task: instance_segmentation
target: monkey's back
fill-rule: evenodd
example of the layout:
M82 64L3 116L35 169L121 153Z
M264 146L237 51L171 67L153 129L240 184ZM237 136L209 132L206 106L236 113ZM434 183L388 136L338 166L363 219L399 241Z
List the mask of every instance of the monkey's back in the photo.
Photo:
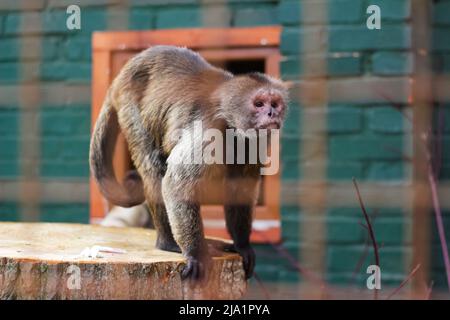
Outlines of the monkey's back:
M211 92L223 82L233 77L233 75L221 69L212 66L197 53L189 49L171 46L155 46L145 50L134 57L125 65L113 83L111 93L121 106L116 106L119 108L130 103L130 99L139 109L142 121L155 143L154 147L170 152L172 144L170 135L177 129L189 127L195 120L203 120L201 116L208 113L214 107L211 103Z

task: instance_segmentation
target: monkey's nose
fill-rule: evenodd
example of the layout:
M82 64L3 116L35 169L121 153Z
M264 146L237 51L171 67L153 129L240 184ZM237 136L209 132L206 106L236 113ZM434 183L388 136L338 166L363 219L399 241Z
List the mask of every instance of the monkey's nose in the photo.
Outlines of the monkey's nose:
M272 108L269 109L268 115L271 119L275 114L275 112L274 108L270 107Z

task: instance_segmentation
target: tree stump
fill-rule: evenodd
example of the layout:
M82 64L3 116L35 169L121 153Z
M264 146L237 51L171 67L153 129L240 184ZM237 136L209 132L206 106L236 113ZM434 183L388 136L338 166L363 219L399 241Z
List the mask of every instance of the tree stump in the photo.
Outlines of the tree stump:
M180 274L186 261L181 254L163 251L155 248L155 230L132 228L112 228L90 225L47 223L0 223L0 299L238 299L245 293L247 286L240 256L236 254L219 252L212 249L212 244L218 240L208 239L210 250L213 260L207 281L203 285L193 284L189 281L181 281ZM102 257L96 257L80 255L84 249L92 246L111 247L116 252L101 252Z

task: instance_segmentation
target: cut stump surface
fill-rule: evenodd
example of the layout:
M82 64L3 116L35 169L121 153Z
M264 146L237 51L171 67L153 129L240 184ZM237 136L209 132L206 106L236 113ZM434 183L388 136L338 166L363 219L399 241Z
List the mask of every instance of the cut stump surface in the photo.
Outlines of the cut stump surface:
M188 281L181 281L180 274L187 260L180 254L155 249L155 230L132 228L112 228L90 225L46 223L0 223L0 299L236 299L242 297L246 290L247 285L240 255L232 253L220 253L215 250L209 250L213 256L213 263L206 283L202 285L194 285ZM122 250L122 253L100 253L102 257L88 257L80 255L82 251L93 246L107 247ZM217 240L208 240L210 244Z

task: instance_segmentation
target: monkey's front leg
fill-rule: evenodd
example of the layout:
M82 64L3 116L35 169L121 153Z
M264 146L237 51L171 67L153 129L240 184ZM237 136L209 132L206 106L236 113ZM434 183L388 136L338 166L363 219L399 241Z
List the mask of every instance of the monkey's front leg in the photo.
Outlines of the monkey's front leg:
M181 275L183 279L188 278L195 280L202 278L206 271L210 261L204 236L203 227L200 214L200 206L195 194L195 187L197 178L195 173L199 170L189 167L194 165L171 165L169 161L168 168L162 182L162 188L163 196L172 230L175 240L181 248L183 254L187 259L187 265Z
M259 180L259 176L239 176L235 174L231 174L228 178L226 184L226 203L224 207L227 228L233 240L235 250L242 256L244 268L247 279L252 276L255 264L255 254L253 249L250 244L250 237L252 225L252 215L255 202L258 194Z

